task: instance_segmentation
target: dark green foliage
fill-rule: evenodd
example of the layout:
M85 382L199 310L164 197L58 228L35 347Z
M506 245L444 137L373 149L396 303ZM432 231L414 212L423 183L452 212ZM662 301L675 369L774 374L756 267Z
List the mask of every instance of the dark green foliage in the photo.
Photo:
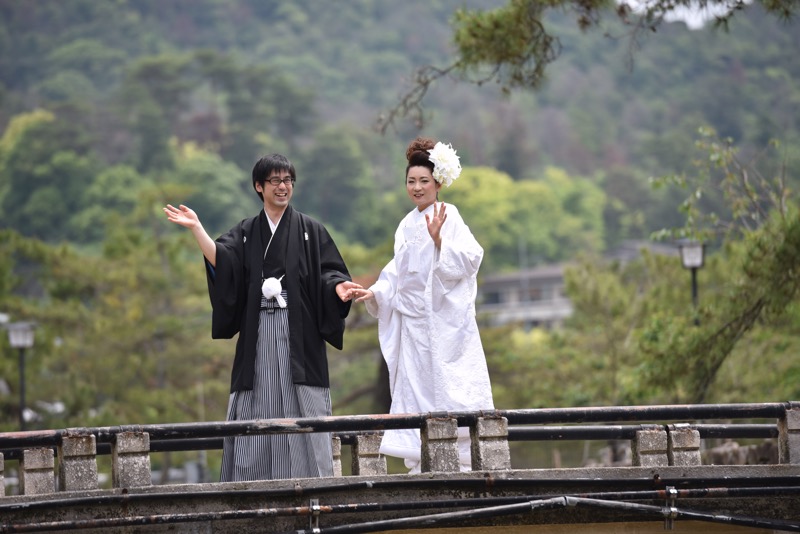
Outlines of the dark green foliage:
M671 199L648 192L647 177L685 171L694 130L708 124L749 151L778 133L789 145L798 133L797 113L792 113L798 65L798 33L773 15L783 13L783 3L757 3L728 20L728 31L690 31L681 23L659 23L654 37L625 38L633 26L622 24L620 17L636 20L630 12L607 10L607 2L449 1L382 5L363 0L337 5L313 2L252 3L240 0L179 2L6 1L1 3L0 45L7 60L0 68L0 126L34 106L46 108L73 130L67 138L45 138L52 153L74 151L71 135L89 140L97 174L104 164L127 164L150 178L175 170L175 145L191 142L248 172L262 153L287 152L300 169L308 164L318 174L317 144L322 125L346 124L362 145L361 156L376 189L373 209L403 213L384 193L395 189L404 146L417 132L403 124L379 147L367 140L369 126L395 99L416 67L447 64L455 50L461 67L480 77L497 70L502 88L538 86L537 94L499 102L492 87L431 87L426 96L435 115L426 132L455 144L466 165L486 165L508 172L514 180L540 176L546 164L603 183L604 176L623 167L642 196L633 219L628 199L609 196L604 246L670 225ZM347 238L370 244L377 242L370 210L358 209L365 221L353 221L340 205L324 209ZM71 212L89 209L67 193ZM558 60L547 65L547 78L539 70L552 55L557 44ZM94 230L79 238L92 240L102 234ZM77 115L58 105L65 103L82 111ZM543 249L531 253L542 258L554 256ZM14 218L14 226L37 227ZM0 183L0 203L9 185ZM77 229L62 234L76 240ZM356 176L350 188L363 187ZM652 15L668 4L656 3ZM90 188L92 176L82 178Z

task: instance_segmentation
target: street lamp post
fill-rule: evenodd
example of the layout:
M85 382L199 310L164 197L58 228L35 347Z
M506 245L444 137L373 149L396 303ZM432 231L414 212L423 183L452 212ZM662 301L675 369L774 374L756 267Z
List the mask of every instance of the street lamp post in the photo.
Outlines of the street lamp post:
M25 431L25 419L24 415L26 402L25 399L25 350L33 347L34 339L34 323L30 322L7 323L6 327L8 334L10 346L19 350L20 395L19 416L19 423L21 431Z
M699 326L699 318L697 314L698 300L697 275L697 270L703 267L704 263L704 254L705 244L694 240L685 240L679 243L679 248L683 267L691 270L692 282L692 301L695 314L694 324Z

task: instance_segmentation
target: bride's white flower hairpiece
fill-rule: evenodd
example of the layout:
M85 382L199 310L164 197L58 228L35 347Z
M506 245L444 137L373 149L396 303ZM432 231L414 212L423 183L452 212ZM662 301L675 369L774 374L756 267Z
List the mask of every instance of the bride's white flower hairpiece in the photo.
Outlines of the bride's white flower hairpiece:
M433 149L429 150L429 158L434 164L433 178L438 182L443 184L449 188L452 182L458 178L462 169L456 152L449 143L446 145L441 142L437 142Z

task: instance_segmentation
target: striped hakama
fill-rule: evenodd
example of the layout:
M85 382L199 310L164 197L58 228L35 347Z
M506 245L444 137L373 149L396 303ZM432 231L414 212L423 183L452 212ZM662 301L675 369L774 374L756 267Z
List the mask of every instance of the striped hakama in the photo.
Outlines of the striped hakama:
M280 308L275 300L262 297L253 389L232 392L229 399L227 421L240 420L317 417L329 416L332 412L329 388L294 384L292 380L289 343L288 308ZM333 476L331 437L329 433L298 433L224 437L221 482ZM288 301L285 289L281 295Z

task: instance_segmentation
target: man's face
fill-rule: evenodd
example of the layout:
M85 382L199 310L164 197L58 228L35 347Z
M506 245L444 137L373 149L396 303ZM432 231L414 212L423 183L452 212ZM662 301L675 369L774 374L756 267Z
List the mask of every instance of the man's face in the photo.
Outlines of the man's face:
M288 170L274 170L263 184L256 183L256 190L262 194L264 203L265 210L277 210L282 211L288 206L293 192L293 185L291 181L291 175ZM273 185L273 181L279 185Z

